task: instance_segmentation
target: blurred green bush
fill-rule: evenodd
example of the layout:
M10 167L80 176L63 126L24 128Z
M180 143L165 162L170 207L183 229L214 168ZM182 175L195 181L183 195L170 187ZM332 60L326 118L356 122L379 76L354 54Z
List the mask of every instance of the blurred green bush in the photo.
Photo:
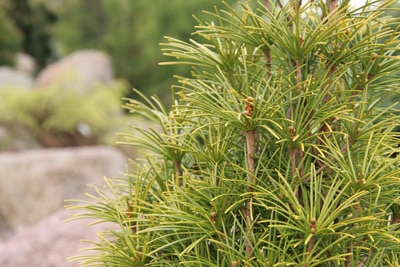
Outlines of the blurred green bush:
M107 143L110 134L114 134L115 128L121 123L120 119L124 116L121 110L121 97L127 88L127 83L118 81L108 86L98 86L92 90L86 93L80 93L73 90L65 91L56 87L43 90L39 89L31 90L23 90L12 88L0 90L0 125L17 135L22 132L28 133L41 145L45 147L57 147L70 146L93 145ZM2 143L0 139L0 148L6 148L8 144Z

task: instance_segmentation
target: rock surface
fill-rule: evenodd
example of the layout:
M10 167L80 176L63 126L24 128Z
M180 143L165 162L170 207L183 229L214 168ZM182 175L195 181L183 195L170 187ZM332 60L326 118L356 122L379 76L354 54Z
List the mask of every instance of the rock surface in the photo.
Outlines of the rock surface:
M16 230L33 225L42 218L63 207L66 199L82 199L85 193L91 189L86 184L99 186L104 184L103 177L117 176L124 171L128 160L118 149L102 146L89 147L48 149L31 150L18 152L8 152L0 153L0 216L4 221L0 222L0 238L9 234L1 233L1 229L10 228Z
M5 89L9 88L16 89L32 89L34 81L31 75L23 71L14 69L10 67L5 66L1 66L0 69L0 89Z
M52 64L49 65L39 73L34 85L38 88L54 87L55 86L65 90L76 90L80 92L85 92L98 84L109 84L114 80L114 76L111 61L108 55L102 52L94 50L81 50L73 53Z
M96 233L107 229L114 226L110 224L105 225L101 224L88 227L89 220L80 220L68 222L62 222L68 217L68 212L64 210L60 210L45 218L34 226L24 229L8 240L4 243L0 245L0 266L9 267L78 267L80 262L68 262L67 258L74 256L83 254L80 249L91 247L91 244L78 241L83 240L99 241L96 237Z
M31 56L25 53L18 53L17 52L15 62L16 60L16 69L20 71L22 71L31 75L34 75L36 71L37 67L37 64L34 58Z

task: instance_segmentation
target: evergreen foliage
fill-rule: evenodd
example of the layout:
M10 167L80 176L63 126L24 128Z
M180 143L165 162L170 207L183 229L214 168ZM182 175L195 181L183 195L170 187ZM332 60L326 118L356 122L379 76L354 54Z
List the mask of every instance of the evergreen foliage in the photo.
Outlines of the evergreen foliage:
M85 266L317 266L323 267L400 266L399 160L393 155L397 152L398 134L392 131L399 121L398 111L391 106L383 108L379 105L389 93L398 93L399 81L393 74L399 67L399 58L393 54L399 49L398 28L399 19L381 15L391 2L370 2L360 8L349 8L348 1L310 1L302 5L296 0L284 5L279 0L259 2L251 5L244 3L240 12L228 5L209 13L209 21L200 20L196 33L203 41L185 41L169 38L163 53L178 60L164 64L182 64L192 66L192 76L178 78L171 112L167 110L157 97L149 99L142 95L142 100L128 100L126 107L133 113L137 113L160 125L161 131L132 127L132 133L123 134L126 144L149 151L143 162L137 161L124 177L106 179L106 189L96 188L89 201L70 202L68 207L80 211L73 218L93 218L95 223L114 222L115 228L99 233L100 242L93 241L91 253L73 257Z

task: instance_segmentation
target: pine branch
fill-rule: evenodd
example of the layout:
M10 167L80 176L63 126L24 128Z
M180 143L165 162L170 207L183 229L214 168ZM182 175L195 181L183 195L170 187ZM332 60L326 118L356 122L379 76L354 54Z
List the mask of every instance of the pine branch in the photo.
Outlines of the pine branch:
M248 125L249 128L246 132L246 142L247 160L248 182L248 198L246 201L246 210L245 214L246 222L246 249L246 258L249 259L252 257L253 243L252 237L251 237L254 219L253 198L253 185L255 181L254 175L255 165L255 149L256 141L255 143L256 135L256 130L250 128L251 126L251 118L254 112L254 101L252 97L247 97L245 107L246 114L249 118Z

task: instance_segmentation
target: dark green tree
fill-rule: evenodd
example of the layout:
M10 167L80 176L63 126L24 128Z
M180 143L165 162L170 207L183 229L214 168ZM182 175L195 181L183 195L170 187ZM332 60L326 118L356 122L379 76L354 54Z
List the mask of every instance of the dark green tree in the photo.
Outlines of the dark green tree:
M6 65L13 66L15 62L15 54L20 51L22 42L21 38L21 34L11 20L9 20L6 14L2 8L2 5L0 5L0 33L1 31L0 38L0 65Z
M53 12L43 3L32 4L30 0L20 0L16 1L8 1L7 8L8 19L11 20L18 29L22 37L22 45L21 50L35 58L39 68L42 68L54 58L54 52L52 46L52 34L51 27L55 22L57 18L54 12Z
M169 112L157 98L127 101L127 108L159 124L159 130L132 127L132 133L125 134L125 143L146 150L145 163L138 160L123 178L106 179L107 191L96 188L89 201L81 201L68 207L81 211L74 218L93 218L95 223L112 222L115 228L99 233L100 242L93 242L93 253L75 257L85 266L276 266L327 267L400 266L400 179L399 158L390 156L397 151L399 134L392 131L400 119L392 105L381 109L380 104L390 93L399 93L399 79L392 75L399 68L400 60L394 54L400 47L397 27L400 18L380 16L392 1L369 2L360 8L350 8L347 1L310 1L301 5L301 1L289 1L286 5L278 0L260 2L254 7L243 2L241 12L228 5L209 13L211 18L201 21L195 32L203 41L185 41L169 37L163 53L178 60L167 64L191 65L192 75L178 77L173 104Z

